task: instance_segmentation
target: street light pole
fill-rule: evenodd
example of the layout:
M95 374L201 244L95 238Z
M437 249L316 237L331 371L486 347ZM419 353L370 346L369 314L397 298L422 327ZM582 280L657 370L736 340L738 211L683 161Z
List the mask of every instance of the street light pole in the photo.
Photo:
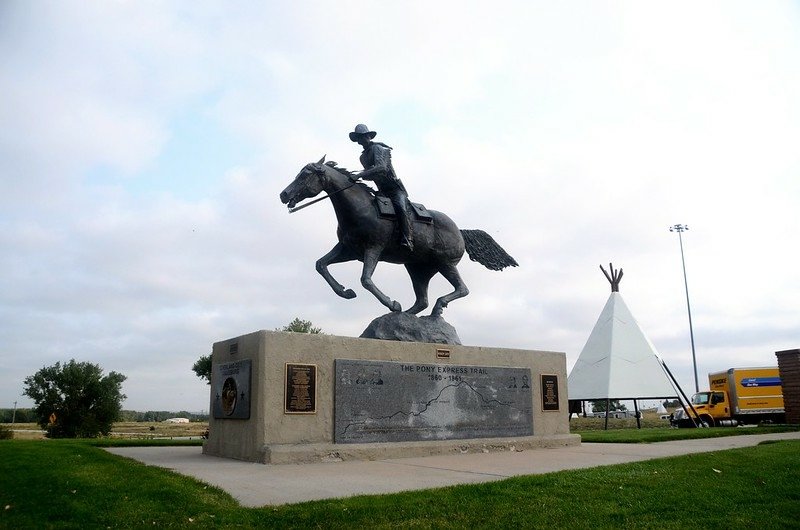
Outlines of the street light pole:
M692 323L691 310L690 306L687 280L683 246L682 243L682 234L684 231L688 231L689 227L681 224L676 224L669 228L670 232L678 232L679 237L685 289L689 322L691 346L692 350L692 355L694 374L696 392L699 392L699 387L695 349Z

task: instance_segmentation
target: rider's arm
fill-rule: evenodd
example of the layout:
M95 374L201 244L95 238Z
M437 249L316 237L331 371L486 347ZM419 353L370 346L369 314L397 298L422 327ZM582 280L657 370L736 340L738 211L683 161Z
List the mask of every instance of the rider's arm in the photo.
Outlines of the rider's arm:
M373 180L377 177L385 175L388 170L389 164L391 158L390 149L382 146L379 144L373 144L371 147L372 166L358 174L359 178L367 180Z

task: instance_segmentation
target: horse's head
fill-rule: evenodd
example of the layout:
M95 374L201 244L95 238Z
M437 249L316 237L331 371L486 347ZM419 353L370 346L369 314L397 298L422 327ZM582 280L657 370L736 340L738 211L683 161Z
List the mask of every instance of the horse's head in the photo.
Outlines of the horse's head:
M293 208L302 200L316 196L324 189L325 171L325 155L319 162L306 164L289 186L286 187L280 195L280 199L282 203L287 204L289 208Z

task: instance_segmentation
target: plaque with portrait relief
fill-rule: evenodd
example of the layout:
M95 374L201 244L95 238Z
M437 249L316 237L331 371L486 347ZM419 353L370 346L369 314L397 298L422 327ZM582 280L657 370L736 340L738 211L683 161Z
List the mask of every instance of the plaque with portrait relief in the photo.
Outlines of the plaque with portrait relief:
M251 360L238 360L233 362L214 364L212 368L213 372L214 392L213 414L215 419L249 419L251 398L250 392Z

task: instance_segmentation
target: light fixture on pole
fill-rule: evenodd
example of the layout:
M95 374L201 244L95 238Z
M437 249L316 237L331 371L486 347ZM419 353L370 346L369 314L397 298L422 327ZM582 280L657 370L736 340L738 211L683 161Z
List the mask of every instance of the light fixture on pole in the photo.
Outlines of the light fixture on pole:
M686 271L683 247L682 242L682 234L684 231L688 231L689 227L685 225L677 224L669 228L670 232L677 232L679 236L682 263L686 296L688 316L689 320L690 335L695 384L696 392L699 392L699 387L695 349L693 333L692 321L690 304L689 300L688 285L686 277Z

